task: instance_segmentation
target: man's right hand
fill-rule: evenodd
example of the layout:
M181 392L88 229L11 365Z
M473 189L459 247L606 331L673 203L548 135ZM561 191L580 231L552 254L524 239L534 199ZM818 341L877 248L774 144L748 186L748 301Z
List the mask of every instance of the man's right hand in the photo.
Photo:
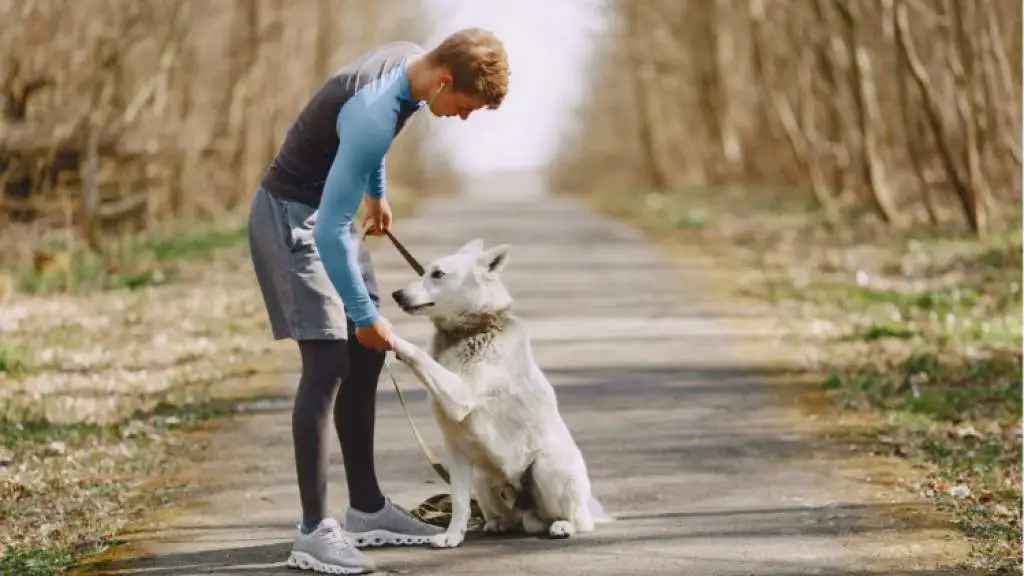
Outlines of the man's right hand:
M357 327L355 331L356 337L360 344L370 349L377 351L385 351L393 349L391 326L390 322L382 316L378 316L377 320L373 324L363 327Z

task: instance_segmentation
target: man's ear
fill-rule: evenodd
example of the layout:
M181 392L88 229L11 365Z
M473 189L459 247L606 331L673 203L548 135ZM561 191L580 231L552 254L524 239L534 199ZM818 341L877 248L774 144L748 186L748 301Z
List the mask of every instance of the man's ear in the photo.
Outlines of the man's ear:
M435 77L435 84L439 87L443 85L447 88L451 88L453 81L452 75L450 71L443 67L442 67L437 70Z
M491 277L495 277L499 276L507 264L511 247L509 244L501 244L483 252L477 258L477 264L482 267L486 274Z
M457 252L461 253L465 253L478 254L483 251L484 244L483 239L477 238L468 242L460 248Z

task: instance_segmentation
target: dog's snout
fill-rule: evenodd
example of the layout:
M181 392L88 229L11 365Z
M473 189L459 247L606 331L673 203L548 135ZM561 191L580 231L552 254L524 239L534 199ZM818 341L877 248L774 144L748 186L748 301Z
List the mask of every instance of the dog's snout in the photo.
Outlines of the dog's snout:
M402 289L398 289L392 292L392 297L397 304L402 304L404 299L404 292Z

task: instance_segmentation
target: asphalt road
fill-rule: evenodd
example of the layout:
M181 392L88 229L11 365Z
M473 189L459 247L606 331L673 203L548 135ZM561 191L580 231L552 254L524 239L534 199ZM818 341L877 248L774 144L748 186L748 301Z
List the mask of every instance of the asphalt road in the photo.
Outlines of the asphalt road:
M715 263L666 251L632 230L572 202L529 191L494 187L494 193L429 200L414 219L396 223L395 233L424 262L454 249L473 238L514 245L505 278L534 339L536 356L556 387L561 409L588 461L595 493L618 521L571 540L471 536L459 549L438 551L427 548L373 550L379 573L427 575L657 575L936 574L936 560L958 549L949 530L912 511L919 504L865 482L867 475L816 455L791 410L779 405L779 357L772 345L772 324L755 309L739 305L713 277ZM110 573L157 575L181 574L262 575L297 573L283 567L299 516L291 448L289 403L282 401L263 403L264 411L221 423L203 460L190 470L188 480L203 488L198 496L145 520L105 567ZM378 471L386 493L408 508L444 489L419 451L389 381L382 379L377 423ZM384 239L372 244L383 292L388 293L410 279L412 272ZM415 379L396 367L419 428L437 450L439 436ZM427 321L404 317L389 300L384 312L408 340L426 342ZM342 519L346 500L340 450L332 446L331 506ZM293 393L296 377L288 374L276 385L284 398Z

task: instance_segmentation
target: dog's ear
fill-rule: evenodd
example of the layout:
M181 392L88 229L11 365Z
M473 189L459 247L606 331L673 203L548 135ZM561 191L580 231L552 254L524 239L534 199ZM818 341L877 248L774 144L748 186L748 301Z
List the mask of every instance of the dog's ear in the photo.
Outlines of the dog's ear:
M482 239L477 238L468 242L460 248L457 252L461 253L465 253L478 254L482 252L484 247L484 243Z
M477 258L477 264L482 267L485 272L488 276L495 277L501 274L508 262L511 245L507 244L501 244L481 253Z

